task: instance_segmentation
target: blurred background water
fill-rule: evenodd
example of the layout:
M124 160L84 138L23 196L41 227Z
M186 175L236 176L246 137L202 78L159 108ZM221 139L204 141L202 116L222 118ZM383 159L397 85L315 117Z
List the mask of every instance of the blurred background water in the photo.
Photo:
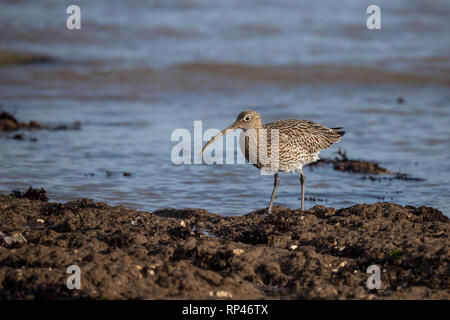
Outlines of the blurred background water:
M367 30L366 25L368 1L231 0L227 1L76 1L81 9L81 30L68 30L65 25L69 1L0 1L0 50L47 55L56 59L54 63L0 66L0 109L14 113L19 120L36 120L44 124L81 121L81 130L24 132L26 137L36 138L37 142L6 139L7 134L0 134L0 193L31 186L47 188L51 200L68 200L84 197L151 211L163 207L197 207L223 214L241 214L267 206L273 184L272 176L262 176L250 165L174 165L170 158L172 147L171 134L177 127L193 131L193 120L203 120L203 128L224 128L234 121L240 111L251 108L259 112L265 122L286 118L308 119L330 127L343 126L347 132L342 141L320 155L331 158L339 147L346 150L349 157L375 161L392 170L407 173L424 181L373 181L361 179L362 175L336 171L326 166L305 170L307 177L306 208L319 204L340 208L362 202L392 201L401 204L432 206L450 214L450 176L450 36L450 1L376 1L381 8L381 30ZM276 203L298 208L300 191L299 175L283 174Z

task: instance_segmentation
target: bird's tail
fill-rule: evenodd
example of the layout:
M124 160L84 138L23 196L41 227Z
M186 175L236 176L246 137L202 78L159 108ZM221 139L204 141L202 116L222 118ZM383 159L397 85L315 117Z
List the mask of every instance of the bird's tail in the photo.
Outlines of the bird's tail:
M333 130L338 134L341 136L343 136L345 133L345 131L341 130L344 128L342 127L336 127L334 128L330 128Z

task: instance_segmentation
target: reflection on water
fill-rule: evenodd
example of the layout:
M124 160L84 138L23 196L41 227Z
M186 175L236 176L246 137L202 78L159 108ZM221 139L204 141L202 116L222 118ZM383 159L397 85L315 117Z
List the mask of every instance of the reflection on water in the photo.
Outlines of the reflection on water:
M239 214L267 206L273 183L271 176L262 176L250 165L199 165L177 166L170 161L172 131L177 128L193 129L193 120L203 120L203 128L223 128L232 122L240 111L250 106L261 114L264 122L285 118L309 119L331 127L344 126L347 132L342 141L321 156L334 156L332 152L340 147L348 151L350 157L377 161L391 170L404 172L426 180L418 182L362 180L360 175L334 171L329 166L307 170L307 208L316 204L340 207L362 202L392 201L402 204L434 206L449 214L449 169L450 46L448 17L450 5L444 2L430 4L424 1L381 1L382 31L370 31L365 28L365 5L356 1L234 1L222 2L198 1L79 1L82 12L82 31L65 30L65 6L51 1L3 3L0 13L1 42L0 49L32 52L55 57L57 62L39 65L0 67L0 109L14 112L19 119L52 123L81 121L81 130L24 132L26 136L37 138L38 142L9 140L0 135L0 193L30 185L47 188L53 200L69 200L80 196L149 210L165 207L197 207L224 214ZM299 207L300 185L298 176L283 174L276 202L291 207Z

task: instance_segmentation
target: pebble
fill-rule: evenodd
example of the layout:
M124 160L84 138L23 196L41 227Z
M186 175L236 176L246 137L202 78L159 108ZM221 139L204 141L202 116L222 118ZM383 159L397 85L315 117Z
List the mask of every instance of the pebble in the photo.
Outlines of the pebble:
M232 293L229 292L224 290L218 290L220 291L216 291L215 293L212 291L209 292L209 296L215 296L221 298L231 298L233 297Z
M14 243L27 243L27 241L24 236L20 233L15 233L11 236L6 236L2 235L3 239L6 244L10 245Z
M234 255L239 256L245 252L243 249L237 248L238 249L233 249L233 251L232 251Z
M299 247L296 245L292 245L288 247L290 248L288 249L295 250Z

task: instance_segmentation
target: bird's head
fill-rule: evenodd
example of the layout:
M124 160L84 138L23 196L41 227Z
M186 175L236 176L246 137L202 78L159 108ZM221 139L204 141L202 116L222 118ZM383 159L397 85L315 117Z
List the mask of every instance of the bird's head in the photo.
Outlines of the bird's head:
M236 129L241 129L245 130L250 129L258 129L262 127L261 119L260 115L256 112L252 110L245 110L247 111L242 111L238 116L236 120L229 128Z
M241 129L245 131L249 129L258 129L262 127L261 117L256 111L250 110L245 110L240 113L234 123L233 123L228 127L224 129L210 140L203 148L200 155L202 155L206 148L216 140L227 132L227 130Z

